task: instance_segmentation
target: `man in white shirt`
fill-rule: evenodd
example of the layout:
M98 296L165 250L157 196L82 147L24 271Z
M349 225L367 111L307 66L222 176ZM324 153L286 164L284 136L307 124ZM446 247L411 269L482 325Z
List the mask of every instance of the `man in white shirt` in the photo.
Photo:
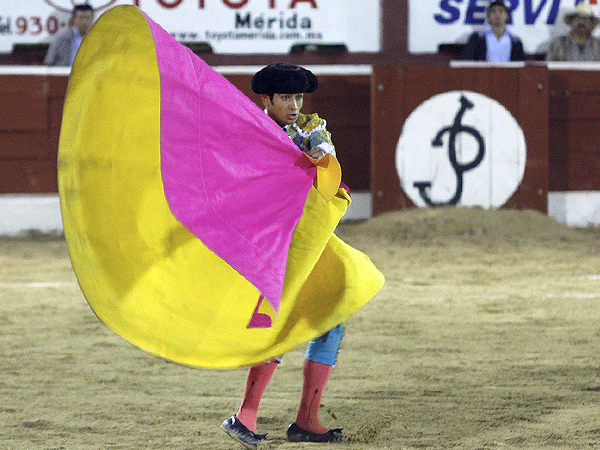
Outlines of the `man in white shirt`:
M494 0L489 5L487 11L487 19L488 23L484 29L471 35L465 48L464 60L476 60L496 62L521 61L525 59L524 51L522 43L519 38L508 31L506 26L509 18L509 13L508 9L502 0Z

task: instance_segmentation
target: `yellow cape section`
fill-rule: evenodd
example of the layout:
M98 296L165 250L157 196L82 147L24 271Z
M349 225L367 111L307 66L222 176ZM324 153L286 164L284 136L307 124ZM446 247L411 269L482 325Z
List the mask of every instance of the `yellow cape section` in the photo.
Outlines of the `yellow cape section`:
M152 37L146 20L136 7L120 6L108 11L97 21L81 48L72 71L64 111L60 142L58 180L65 233L74 269L85 297L96 314L111 329L135 345L151 353L183 364L213 368L230 368L255 364L281 354L321 334L347 318L367 302L381 288L383 277L366 256L350 247L332 234L349 202L347 194L341 189L329 203L312 187L307 200L304 213L293 235L280 310L276 317L262 306L260 310L274 318L272 328L247 329L248 324L259 299L259 291L181 225L170 212L163 191L160 168L160 80Z

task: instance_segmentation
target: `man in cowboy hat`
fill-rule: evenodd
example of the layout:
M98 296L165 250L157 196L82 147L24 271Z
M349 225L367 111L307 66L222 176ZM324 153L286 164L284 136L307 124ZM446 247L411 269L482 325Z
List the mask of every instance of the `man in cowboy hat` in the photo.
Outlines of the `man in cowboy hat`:
M592 36L592 32L599 20L594 14L589 5L584 0L577 5L575 9L565 14L564 19L565 23L571 27L571 31L569 34L560 36L551 41L549 50L546 59L549 61L600 61L600 39Z
M251 89L259 96L265 112L280 126L300 149L314 159L320 159L327 153L335 155L335 150L326 127L326 121L315 114L301 114L305 93L310 93L316 90L318 85L317 77L309 70L291 64L278 62L268 65L256 73L251 80ZM303 387L296 421L289 426L286 433L287 440L293 442L336 442L342 439L342 430L338 428L328 429L320 423L318 416L322 395L332 368L335 364L343 334L344 327L340 324L309 343L303 365ZM231 437L248 449L256 449L266 435L256 433L257 412L263 393L282 358L277 358L250 368L248 373L245 391L238 412L222 423L221 428Z
M502 0L492 0L487 9L487 25L483 30L473 33L470 37L465 48L463 60L476 60L497 62L520 61L525 59L524 51L521 39L509 32L506 27L509 17L509 13L508 9Z

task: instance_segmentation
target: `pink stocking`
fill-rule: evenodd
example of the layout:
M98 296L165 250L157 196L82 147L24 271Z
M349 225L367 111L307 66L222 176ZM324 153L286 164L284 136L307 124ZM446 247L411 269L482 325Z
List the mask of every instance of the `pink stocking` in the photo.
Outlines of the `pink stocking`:
M318 414L323 392L328 380L331 370L333 366L323 364L305 359L303 367L303 388L301 401L297 416L296 423L301 429L314 433L321 434L325 433L329 430L319 423Z
M270 361L250 368L248 375L246 387L242 403L239 410L236 415L239 420L251 431L256 432L256 425L258 408L263 394L272 376L278 365L278 361Z

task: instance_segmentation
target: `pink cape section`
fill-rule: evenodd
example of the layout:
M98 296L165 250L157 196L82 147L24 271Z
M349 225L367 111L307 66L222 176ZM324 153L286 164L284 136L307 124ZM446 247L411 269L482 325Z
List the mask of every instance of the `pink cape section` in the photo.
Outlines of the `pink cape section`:
M282 293L289 247L294 229L302 215L307 196L316 175L316 169L293 143L281 128L240 91L145 15L154 40L161 82L161 169L165 195L172 213L189 230L208 247L257 288L277 312Z

